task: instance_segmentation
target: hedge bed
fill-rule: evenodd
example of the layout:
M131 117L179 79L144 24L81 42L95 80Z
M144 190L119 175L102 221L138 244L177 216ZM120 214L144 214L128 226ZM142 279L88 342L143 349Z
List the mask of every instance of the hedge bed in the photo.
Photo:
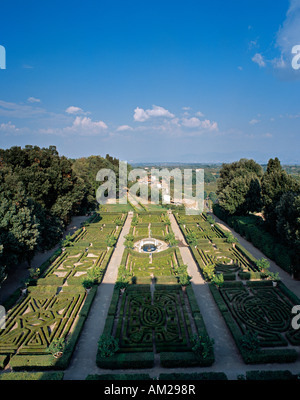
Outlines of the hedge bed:
M292 329L291 324L292 315L291 311L294 304L293 299L285 289L283 284L273 287L271 282L257 281L259 282L248 282L246 286L239 282L225 283L223 287L219 289L213 284L209 285L212 294L245 362L246 364L269 363L278 363L295 362L298 357L297 351L292 348L288 348L288 345L300 346L300 332ZM260 343L260 347L259 351L254 351L244 346L242 341L249 332L257 335Z
M228 380L228 379L225 373L221 372L201 372L199 373L161 373L159 376L159 380L165 380L169 381L174 380L180 381L193 380L193 381L204 380L204 381L211 380L215 381L220 380Z
M159 253L154 253L152 256L152 260L149 259L149 255L145 254L139 253L131 249L125 249L122 258L121 263L131 275L131 281L138 284L146 284L151 283L152 274L155 277L158 284L163 284L167 283L174 284L178 284L177 268L183 266L183 262L179 250L175 248L170 248Z
M25 381L38 380L45 380L49 381L54 380L62 380L64 376L64 372L37 372L33 373L27 372L11 372L7 373L4 373L0 374L0 380L15 380L20 381L27 380Z
M214 357L212 355L200 361L191 350L188 352L164 352L160 353L160 363L162 367L167 368L178 368L199 367L208 367L212 365L214 361Z
M283 371L247 371L246 374L246 379L249 380L265 380L269 381L288 380L297 380L298 376L291 373L290 371L285 370Z
M105 358L100 356L99 351L96 358L96 363L98 367L105 369L141 369L152 368L154 365L154 353L150 352L126 353L117 353L109 357Z
M128 359L124 354L135 354L142 359L145 354L154 356L154 351L160 354L161 365L165 367L196 366L208 366L213 364L214 360L213 348L204 360L198 360L192 350L191 338L195 335L203 337L208 337L207 331L191 286L186 287L186 294L179 285L160 285L156 284L153 301L149 285L130 285L123 294L116 287L114 290L103 333L104 335L113 336L119 341L119 350L114 356L106 359L97 354L97 365L103 368L116 369L125 368L123 363L127 364ZM125 360L121 357L123 353ZM153 347L153 338L155 343ZM130 360L132 356L128 356Z
M136 381L143 380L152 380L152 379L149 374L104 374L102 375L97 374L93 375L88 375L85 380L121 380L125 381L132 380Z
M29 294L22 302L18 304L9 312L6 327L0 334L0 355L7 356L6 360L14 370L32 370L65 369L68 365L77 341L91 305L97 290L95 285L87 296L83 288L68 286L63 288L63 291L59 292L58 288L54 286L38 286L29 288ZM67 344L62 357L56 360L48 351L49 344L54 340L66 336Z

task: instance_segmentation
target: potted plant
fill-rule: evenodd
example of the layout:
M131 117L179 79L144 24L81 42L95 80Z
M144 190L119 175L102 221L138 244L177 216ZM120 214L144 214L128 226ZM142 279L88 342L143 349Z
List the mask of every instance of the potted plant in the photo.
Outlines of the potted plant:
M212 282L216 285L218 289L222 287L224 284L224 275L222 274L215 274L212 279Z
M179 275L179 283L182 287L182 288L184 292L186 288L189 284L190 286L190 280L191 282L192 277L191 277L186 273L182 273L184 274Z
M31 268L29 269L30 277L30 278L35 280L38 279L38 278L40 274L40 269L38 268Z
M21 293L22 295L26 295L27 291L27 286L28 288L29 282L31 280L27 279L23 279L21 283Z
M54 339L50 344L48 348L48 351L56 358L60 358L63 354L63 352L65 348L66 343L64 338L62 337L58 339Z
M82 285L85 289L87 293L87 295L90 291L94 283L94 280L88 278L84 278L82 281Z

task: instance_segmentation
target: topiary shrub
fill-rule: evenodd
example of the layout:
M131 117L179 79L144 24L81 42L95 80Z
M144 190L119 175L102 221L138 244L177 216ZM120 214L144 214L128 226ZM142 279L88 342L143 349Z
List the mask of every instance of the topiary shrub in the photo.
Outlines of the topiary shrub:
M119 349L119 345L118 340L116 340L113 336L109 335L105 335L103 334L100 338L98 342L98 350L101 357L106 357L104 358L110 357L115 354L118 350Z
M207 335L200 336L196 335L194 335L191 341L192 345L192 350L199 361L204 360L210 355L213 350L214 340L209 338Z

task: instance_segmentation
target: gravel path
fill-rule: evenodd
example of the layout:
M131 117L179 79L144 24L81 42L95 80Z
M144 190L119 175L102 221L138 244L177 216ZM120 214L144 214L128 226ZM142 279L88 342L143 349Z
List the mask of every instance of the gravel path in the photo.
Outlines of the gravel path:
M124 245L125 237L128 233L131 225L132 215L129 214L124 225L113 253L102 282L99 286L87 319L85 323L75 350L69 367L65 372L64 379L71 380L76 380L85 379L88 374L97 374L100 370L96 364L96 357L98 345L98 341L103 331L107 314L111 300L115 283L117 278L118 268L121 262L124 250Z

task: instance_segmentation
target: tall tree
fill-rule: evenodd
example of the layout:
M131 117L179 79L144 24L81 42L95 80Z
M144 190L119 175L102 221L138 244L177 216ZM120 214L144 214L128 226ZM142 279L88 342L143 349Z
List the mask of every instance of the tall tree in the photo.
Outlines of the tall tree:
M277 218L276 211L276 207L279 202L282 195L290 191L295 192L300 191L300 186L298 182L291 176L286 173L283 169L278 158L270 159L268 163L267 170L262 179L262 192L263 210L265 219L268 226L272 229L276 228L276 222Z
M262 167L254 161L252 160L241 159L240 161L230 164L224 164L220 171L220 177L218 181L218 188L217 192L219 199L219 205L231 215L244 215L250 212L260 211L262 206L261 199L261 192L260 181L263 174Z

